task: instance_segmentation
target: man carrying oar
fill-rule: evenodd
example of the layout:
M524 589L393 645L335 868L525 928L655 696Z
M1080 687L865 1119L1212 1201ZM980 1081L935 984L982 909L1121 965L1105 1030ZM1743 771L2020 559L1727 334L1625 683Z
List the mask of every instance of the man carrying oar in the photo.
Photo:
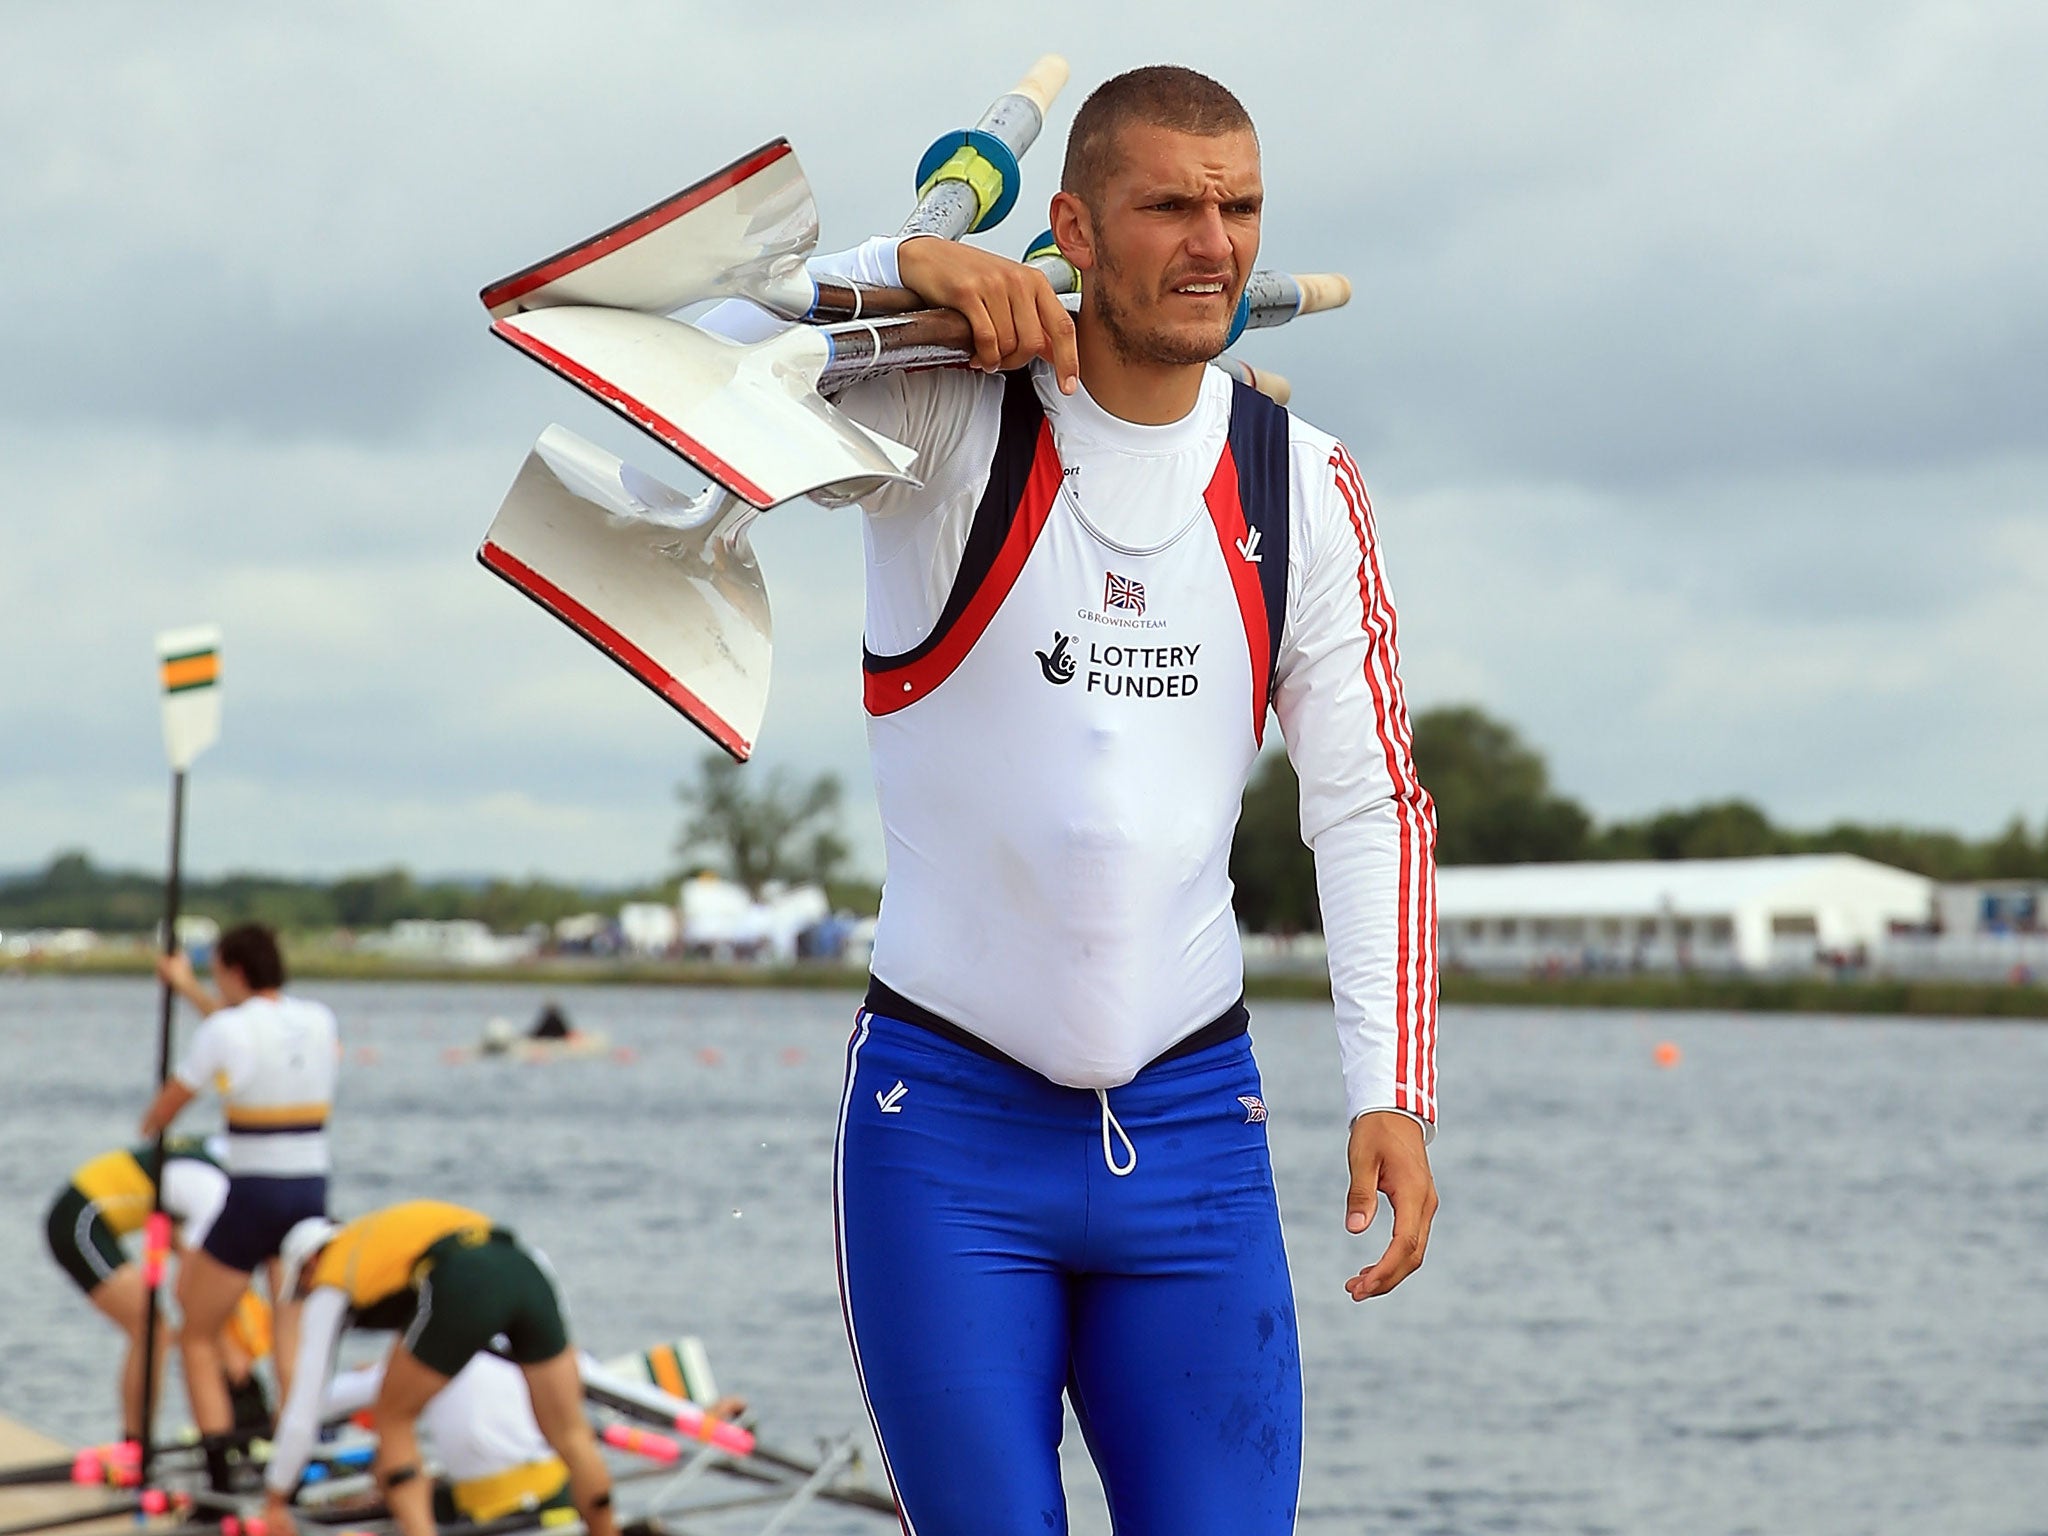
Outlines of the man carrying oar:
M296 1225L284 1243L281 1312L301 1313L297 1362L266 1473L266 1516L272 1536L294 1536L288 1503L312 1449L340 1335L346 1325L403 1331L385 1363L373 1410L378 1484L404 1536L431 1536L435 1529L430 1484L423 1475L418 1437L420 1414L501 1334L540 1433L568 1470L571 1497L591 1536L616 1536L610 1480L583 1407L583 1385L557 1291L544 1264L511 1233L472 1209L424 1199L393 1205L340 1226L316 1217Z
M213 954L217 993L199 985L185 954L159 959L160 978L200 1013L204 1021L141 1123L142 1136L155 1137L209 1084L221 1095L226 1126L228 1190L221 1212L179 1272L178 1299L185 1321L180 1348L194 1420L201 1433L211 1488L228 1491L232 1409L216 1340L259 1268L277 1257L285 1235L299 1220L325 1214L329 1156L326 1126L337 1080L339 1048L336 1020L326 1005L284 994L285 969L274 935L261 925L247 924L223 933ZM291 1317L280 1305L276 1325L280 1386L288 1391L294 1340Z
M1361 476L1341 444L1211 368L1258 252L1263 188L1254 126L1234 95L1193 71L1161 66L1114 78L1076 116L1051 226L1084 285L1077 327L1030 268L935 238L869 243L848 276L903 286L970 319L984 373L901 372L842 392L839 408L917 452L918 485L893 484L868 498L865 701L888 863L869 994L851 1042L835 1169L841 1284L856 1367L907 1528L921 1536L1036 1536L1066 1527L1057 1456L1063 1389L1071 1396L1123 1536L1276 1536L1293 1528L1302 1443L1299 1349L1246 1013L1227 862L1242 792L1274 708L1301 780L1301 832L1315 852L1350 1119L1348 1230L1367 1231L1381 1191L1395 1212L1390 1246L1345 1283L1354 1300L1387 1293L1421 1263L1436 1202L1425 1146L1435 1119L1434 811L1414 773L1385 568Z

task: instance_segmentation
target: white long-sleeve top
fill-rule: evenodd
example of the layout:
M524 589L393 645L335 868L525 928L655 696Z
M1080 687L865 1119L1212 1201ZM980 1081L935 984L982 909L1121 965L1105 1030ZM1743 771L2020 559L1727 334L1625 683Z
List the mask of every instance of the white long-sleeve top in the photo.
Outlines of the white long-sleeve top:
M1113 1087L1231 1006L1244 984L1227 868L1231 839L1265 722L1253 714L1262 662L1237 590L1264 553L1228 536L1206 500L1226 446L1234 385L1213 369L1187 418L1158 427L1121 421L1080 393L1063 397L1042 363L1032 376L1054 455L1040 526L996 559L993 578L967 552L1001 429L1004 381L959 369L890 375L845 390L835 403L864 424L917 450L920 486L888 486L865 501L869 737L889 861L872 965L878 981L1048 1077L1076 1087ZM1356 465L1334 437L1289 417L1286 612L1269 696L1301 783L1300 827L1316 861L1349 1113L1391 1109L1435 1123L1436 946L1433 806L1413 770L1393 606L1370 502ZM897 283L894 241L878 240L817 266L868 283ZM730 334L758 331L759 320L730 308L710 320ZM962 607L962 568L980 597Z
M448 1480L457 1484L478 1480L551 1459L555 1455L535 1422L524 1376L517 1364L486 1351L473 1357L422 1409L417 1425ZM351 1415L373 1405L382 1383L385 1360L337 1374L325 1394L324 1413L327 1418Z

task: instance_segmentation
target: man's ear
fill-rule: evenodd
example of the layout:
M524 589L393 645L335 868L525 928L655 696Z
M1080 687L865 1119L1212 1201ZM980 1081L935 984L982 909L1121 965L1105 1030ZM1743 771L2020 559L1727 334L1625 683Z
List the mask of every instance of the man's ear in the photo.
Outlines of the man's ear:
M1080 198L1066 191L1054 193L1050 208L1052 234L1062 253L1077 272L1087 272L1096 265L1095 238L1090 210Z

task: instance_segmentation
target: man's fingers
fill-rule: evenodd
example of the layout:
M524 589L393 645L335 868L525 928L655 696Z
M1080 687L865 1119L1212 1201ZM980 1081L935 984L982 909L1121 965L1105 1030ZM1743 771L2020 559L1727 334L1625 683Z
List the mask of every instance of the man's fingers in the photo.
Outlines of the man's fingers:
M1002 354L998 342L996 327L987 304L977 300L961 310L968 320L972 331L976 366L985 370L994 370L1000 362Z
M1365 1232L1371 1225L1376 1213L1378 1167L1363 1172L1363 1177L1356 1175L1348 1196L1346 1222L1347 1231L1357 1235Z
M1034 312L1027 310L1018 312L1014 347L1004 358L1002 366L1005 370L1026 366L1033 358L1047 354L1046 338Z
M1073 319L1052 289L1050 283L1041 281L1037 286L1037 309L1049 347L1046 354L1053 367L1058 384L1063 393L1072 393L1078 384L1078 356Z
M1425 1183L1419 1189L1405 1184L1388 1192L1395 1219L1389 1244L1380 1259L1345 1285L1354 1300L1362 1300L1391 1291L1421 1266L1425 1257L1431 1224L1438 1203L1432 1183Z

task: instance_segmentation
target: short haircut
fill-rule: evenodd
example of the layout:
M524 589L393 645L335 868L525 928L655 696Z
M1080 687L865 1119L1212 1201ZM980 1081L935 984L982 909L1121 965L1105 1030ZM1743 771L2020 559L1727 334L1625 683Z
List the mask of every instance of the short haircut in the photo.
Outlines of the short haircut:
M260 924L250 923L234 927L221 935L215 950L215 966L231 966L239 972L251 991L268 991L282 987L285 980L285 970L277 940L270 929Z
M1093 209L1098 204L1100 192L1116 165L1118 135L1127 124L1139 123L1200 136L1219 136L1242 131L1256 133L1252 119L1237 97L1220 83L1193 70L1173 65L1153 65L1131 70L1107 80L1090 94L1076 114L1068 138L1060 186Z

